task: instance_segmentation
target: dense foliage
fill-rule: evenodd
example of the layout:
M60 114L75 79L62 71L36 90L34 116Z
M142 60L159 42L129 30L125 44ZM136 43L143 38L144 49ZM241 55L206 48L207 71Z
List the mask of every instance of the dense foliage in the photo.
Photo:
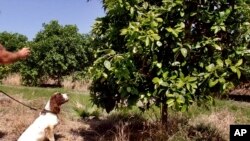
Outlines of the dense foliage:
M47 24L43 24L44 29L39 32L36 36L31 46L32 55L27 60L22 70L22 76L24 84L29 85L39 85L45 83L49 79L56 80L56 85L60 85L64 75L65 76L76 72L85 70L85 68L88 63L88 59L85 52L87 47L84 42L85 36L78 33L78 28L74 25L68 25L62 26L56 21L52 21Z
M28 39L26 36L18 33L17 33L1 32L0 35L0 42L7 50L11 51L15 51L22 48L23 47L27 45Z
M93 80L91 88L91 94L93 102L99 106L105 108L108 112L116 107L125 106L131 106L140 101L144 104L143 108L148 108L153 105L159 106L162 104L177 110L187 111L189 105L196 101L200 103L212 102L211 93L224 92L235 84L242 75L242 69L241 67L244 62L244 58L249 42L250 10L246 0L235 1L217 0L205 1L189 0L163 0L159 1L147 0L120 0L116 1L108 0L103 1L107 16L97 19L92 31L96 50L96 59L93 66L90 70L93 74Z

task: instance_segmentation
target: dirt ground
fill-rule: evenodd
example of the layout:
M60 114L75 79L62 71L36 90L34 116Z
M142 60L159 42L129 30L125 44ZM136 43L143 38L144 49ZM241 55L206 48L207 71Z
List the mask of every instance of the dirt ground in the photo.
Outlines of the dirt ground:
M40 111L35 111L23 106L12 100L11 100L7 97L0 94L0 141L16 141L18 138L22 133L38 116ZM87 124L82 120L77 119L73 119L72 116L69 116L66 111L67 111L64 106L61 111L62 111L59 115L60 120L60 124L56 127L55 133L55 137L57 141L91 141L92 139L88 140L86 137L86 134L82 134L89 130L89 125ZM45 104L47 100L45 99L36 99L38 100L26 101L24 102L27 103L32 106L42 109ZM23 99L19 98L17 99L23 101L21 100Z

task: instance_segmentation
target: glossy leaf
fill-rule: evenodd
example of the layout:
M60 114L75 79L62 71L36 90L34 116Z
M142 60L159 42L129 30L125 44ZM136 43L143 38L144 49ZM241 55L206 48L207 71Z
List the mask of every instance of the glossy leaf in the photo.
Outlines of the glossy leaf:
M214 80L210 79L209 82L209 87L214 87L218 82L217 78L216 80Z
M186 58L187 56L187 49L186 48L182 48L180 49L183 56L184 57Z
M105 69L106 67L109 71L111 69L111 65L110 61L106 60L104 62Z

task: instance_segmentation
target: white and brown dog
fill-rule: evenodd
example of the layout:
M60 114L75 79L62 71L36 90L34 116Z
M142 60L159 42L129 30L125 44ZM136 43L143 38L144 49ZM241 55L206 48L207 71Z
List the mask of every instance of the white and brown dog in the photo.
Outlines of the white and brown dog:
M67 94L62 94L57 92L57 93L54 94L47 103L45 107L41 112L38 118L25 130L19 138L18 141L43 141L46 139L48 139L50 141L55 141L54 134L54 130L55 126L59 123L59 120L57 114L59 114L60 110L60 106L69 100L69 98Z

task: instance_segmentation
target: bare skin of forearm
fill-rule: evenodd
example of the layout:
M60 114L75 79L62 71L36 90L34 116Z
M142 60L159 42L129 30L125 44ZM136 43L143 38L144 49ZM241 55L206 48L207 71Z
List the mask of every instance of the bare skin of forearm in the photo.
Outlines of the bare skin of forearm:
M0 43L0 64L8 64L13 63L21 59L25 59L26 58L30 55L30 51L29 48L23 48L17 51L18 52L13 52L7 51Z
M1 51L0 52L0 64L7 64L15 62L20 59L20 56L18 52L12 52L6 51L5 49Z

